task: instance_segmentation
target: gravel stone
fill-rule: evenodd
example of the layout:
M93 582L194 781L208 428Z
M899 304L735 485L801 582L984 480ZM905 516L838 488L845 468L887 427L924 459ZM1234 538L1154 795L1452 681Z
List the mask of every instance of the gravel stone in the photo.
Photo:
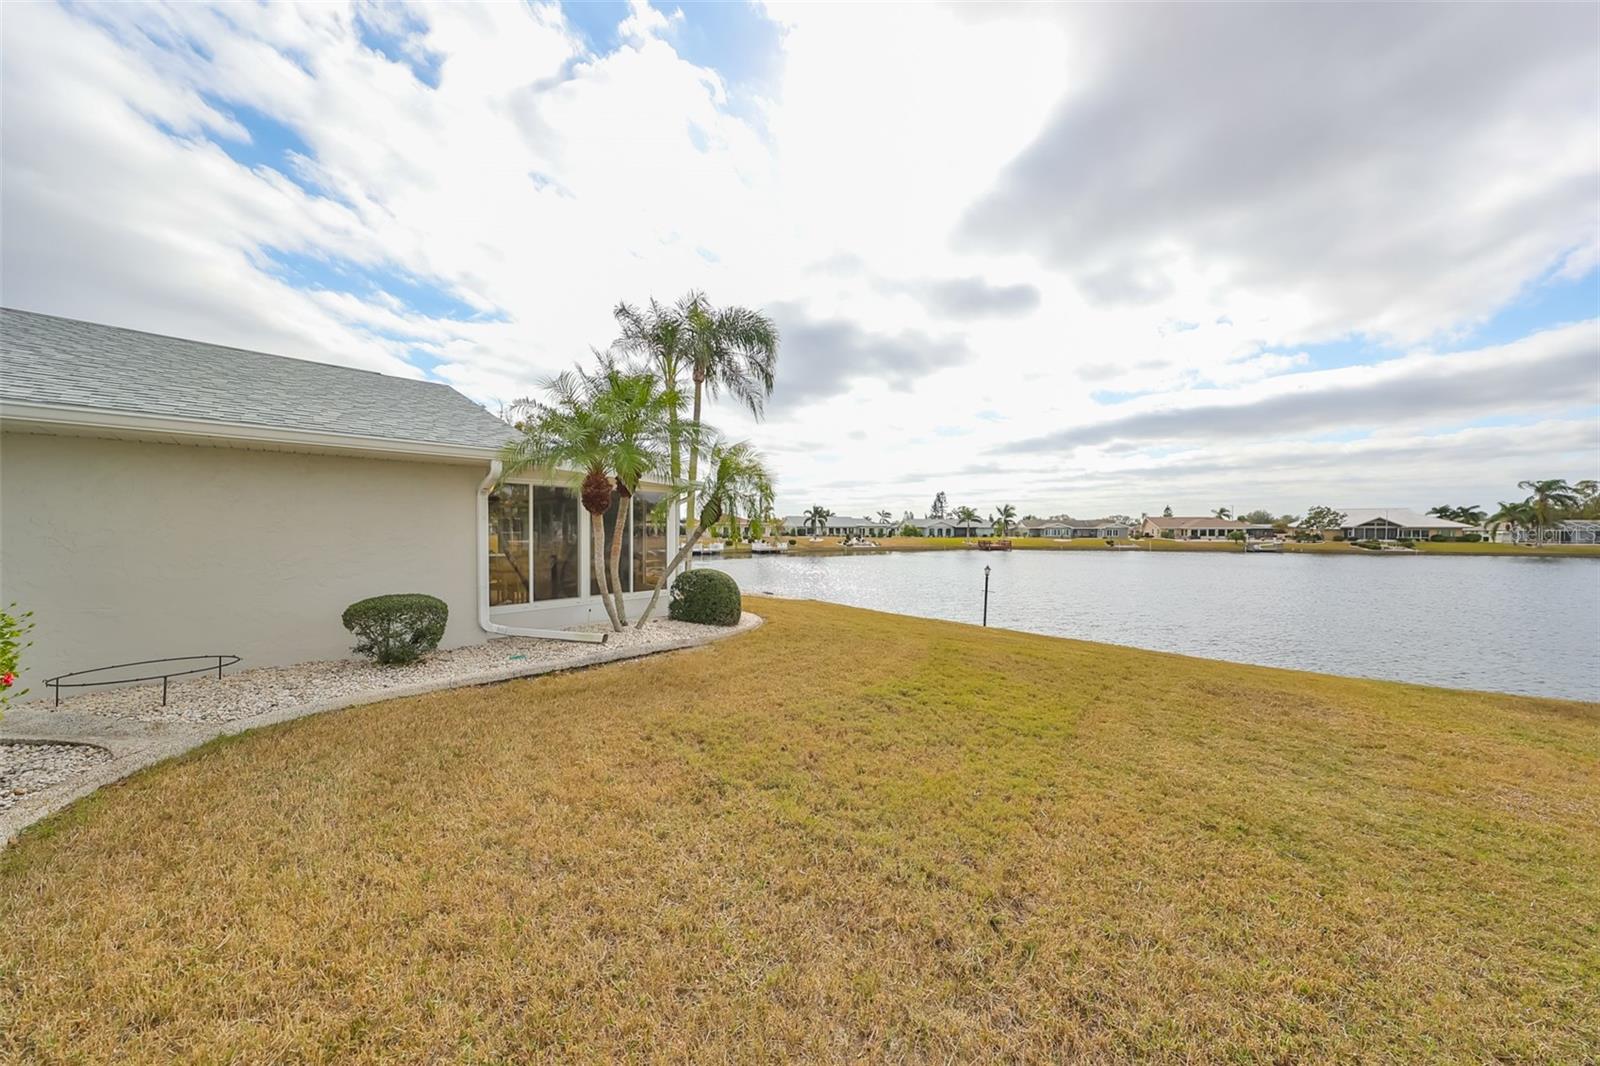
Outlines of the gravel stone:
M219 679L213 676L175 679L170 683L167 706L160 705L160 682L99 690L62 700L60 710L142 722L225 723L306 704L435 681L455 680L464 683L523 667L581 665L602 654L668 644L722 631L715 627L666 619L653 619L644 629L613 633L604 645L520 637L501 637L476 645L436 652L412 664L385 667L364 659L316 661L287 666L246 669ZM746 612L735 630L758 625L759 617ZM592 631L607 631L608 623L583 628Z
M112 759L110 752L96 746L75 744L0 742L0 812L12 808L25 796L40 792L65 782L95 765Z

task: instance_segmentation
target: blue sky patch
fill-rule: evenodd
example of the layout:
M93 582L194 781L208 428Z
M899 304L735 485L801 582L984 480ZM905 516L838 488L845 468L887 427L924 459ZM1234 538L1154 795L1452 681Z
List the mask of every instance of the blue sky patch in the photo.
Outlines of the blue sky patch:
M503 313L483 313L454 295L443 282L421 278L393 267L365 265L346 259L264 248L261 253L267 261L266 271L297 289L347 293L368 301L383 292L399 302L407 312L432 318L476 322L505 320Z
M414 45L424 39L426 26L408 11L395 8L402 23L399 32L391 32L377 25L358 10L355 22L360 41L365 47L392 62L406 66L417 80L431 88L438 89L443 57L436 53L424 51L415 47L408 50L406 46L408 42Z
M208 138L237 163L250 168L265 166L304 186L305 182L297 174L290 158L291 153L314 159L314 151L295 130L277 119L248 105L232 103L206 93L203 98L207 104L219 112L230 116L248 131L250 140L242 141L220 133L211 134Z

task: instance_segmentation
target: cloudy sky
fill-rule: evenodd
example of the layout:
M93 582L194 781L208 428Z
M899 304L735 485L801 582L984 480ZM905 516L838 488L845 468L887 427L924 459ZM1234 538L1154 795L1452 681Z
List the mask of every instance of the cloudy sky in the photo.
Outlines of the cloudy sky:
M714 301L764 307L783 328L779 386L763 424L714 406L715 424L758 443L774 461L784 509L925 511L937 490L986 512L1005 501L1037 514L1383 505L1484 504L1512 498L1522 477L1600 477L1600 14L1595 5L1050 7L685 4L146 6L9 4L4 14L0 293L7 305L445 381L493 408L613 338L612 306L703 288Z

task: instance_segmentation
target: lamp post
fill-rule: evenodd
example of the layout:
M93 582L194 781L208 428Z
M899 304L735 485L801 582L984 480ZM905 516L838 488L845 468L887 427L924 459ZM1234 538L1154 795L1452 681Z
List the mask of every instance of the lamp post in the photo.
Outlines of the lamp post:
M984 569L985 582L984 587L982 622L983 626L987 627L987 606L989 591L989 582L991 570L990 566L986 565Z

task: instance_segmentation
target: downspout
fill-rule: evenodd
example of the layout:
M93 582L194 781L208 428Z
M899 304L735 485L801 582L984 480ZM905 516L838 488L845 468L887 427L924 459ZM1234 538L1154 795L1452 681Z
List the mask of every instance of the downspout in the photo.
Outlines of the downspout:
M498 635L529 637L573 642L603 644L610 634L578 631L518 628L501 625L491 621L489 600L488 497L499 480L503 469L500 460L491 460L488 474L480 485L476 498L477 554L477 590L479 625L486 632Z

